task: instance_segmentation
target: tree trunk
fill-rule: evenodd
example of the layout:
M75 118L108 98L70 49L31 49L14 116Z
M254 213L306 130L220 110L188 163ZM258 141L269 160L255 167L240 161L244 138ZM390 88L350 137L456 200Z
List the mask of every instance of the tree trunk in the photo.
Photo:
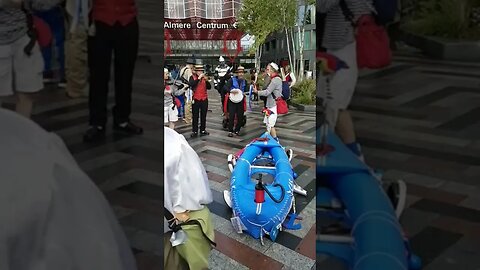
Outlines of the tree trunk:
M292 60L293 64L292 67L292 71L295 75L299 74L297 72L297 68L296 59L297 61L296 53L297 47L296 49L295 38L294 32L292 27L292 31L290 33L290 39L292 43L293 58Z
M261 53L262 45L259 45L255 50L255 66L256 70L259 70L260 69Z
M301 27L300 25L298 26L299 40L299 44L300 64L300 70L299 75L300 81L303 80L305 72L304 54L305 42L305 27L307 16L307 10L308 8L306 3L304 6L303 19L303 21Z
M305 27L299 27L298 32L299 30L299 49L300 59L299 76L300 80L303 80L305 71L304 55L304 51L305 45L304 47L305 39Z
M289 37L288 29L289 28L285 27L285 35L287 48L289 60L289 63L292 70L293 73L294 71L293 72L294 65L292 63L292 53L290 48L290 44Z

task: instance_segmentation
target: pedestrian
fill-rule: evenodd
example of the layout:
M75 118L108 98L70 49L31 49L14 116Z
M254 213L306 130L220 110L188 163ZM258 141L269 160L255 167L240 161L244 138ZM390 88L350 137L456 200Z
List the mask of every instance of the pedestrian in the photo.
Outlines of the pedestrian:
M49 27L53 35L53 38L55 50L55 55L54 53L52 44L49 46L42 48L42 53L44 61L44 83L52 83L57 82L59 87L64 88L66 87L65 66L65 20L63 11L59 0L52 0L56 2L53 7L37 5L34 6L34 14L45 22ZM56 56L56 61L59 65L58 78L54 78L56 77L52 68L52 62L55 58L52 56Z
M194 74L194 69L195 59L190 57L191 58L188 58L186 62L186 66L181 69L180 72L180 77L179 77L182 81L184 83L188 85L189 85L190 81L190 77ZM185 95L185 110L184 119L187 124L192 124L192 98L193 96L192 89L190 88L186 90Z
M213 201L212 195L207 174L198 155L190 146L183 136L165 126L164 131L165 144L164 155L164 263L164 269L208 269L209 256L214 244L214 226L211 215L207 205Z
M208 108L208 95L207 90L211 88L211 84L208 77L204 72L204 68L202 60L197 59L195 66L195 72L190 78L189 84L193 92L193 100L192 111L193 117L192 132L191 137L198 137L198 123L200 117L200 136L205 136L210 134L206 130L206 120Z
M276 98L282 97L282 80L279 75L279 68L277 64L273 62L267 65L266 72L270 76L270 81L266 89L259 91L255 89L254 90L259 96L263 96L267 97L266 101L264 122L266 125L267 130L272 136L274 139L278 140L276 131L275 126L277 119L278 115L277 113Z
M294 73L291 72L291 68L290 65L287 65L285 68L285 80L289 85L290 89L295 85L297 81Z
M126 236L105 196L95 184L79 166L61 139L54 133L45 131L34 122L8 110L0 109L0 121L2 128L0 135L0 221L2 228L0 232L0 269L5 270L35 269L56 270L76 269L137 270L135 258ZM39 77L42 81L42 73L40 68ZM41 54L39 50L38 54L41 59ZM0 13L4 11L2 6Z
M227 91L229 98L227 105L229 120L228 126L229 132L228 136L232 138L234 134L238 136L240 135L240 130L244 122L245 98L245 92L247 92L247 83L244 77L244 66L239 66L236 71L236 76L232 77L227 83Z
M89 21L89 15L91 8L91 0L66 0L65 6L67 26L66 40L65 44L66 54L66 95L70 98L82 98L88 96L88 59L87 46Z
M38 92L43 89L43 67L44 63L39 46L33 34L34 28L33 23L33 19L27 21L27 17L32 18L28 6L23 4L23 0L0 0L0 97L15 95L17 99L16 104L16 111L20 114L26 117L31 117L33 106L33 101L32 94Z
M169 72L167 68L164 68L164 82L165 86L164 95L164 124L168 124L169 128L173 129L175 128L175 124L178 120L178 116L177 103L176 96L182 95L188 87L188 85L185 85L179 81L175 81L170 78Z
M351 151L361 158L363 158L360 147L357 141L354 129L352 118L348 110L351 101L355 90L358 78L358 73L355 34L355 30L350 20L346 18L345 13L338 0L324 1L318 7L319 13L324 14L324 29L320 29L319 37L321 49L335 56L346 63L349 68L337 71L335 75L329 82L331 96L327 105L326 112L327 119L331 126ZM346 7L353 15L353 20L356 21L363 15L367 15L371 14L372 0L359 1L353 0L345 0ZM325 101L327 94L327 87L320 87L320 97Z
M92 8L92 24L89 30L88 47L88 60L90 72L90 90L89 94L90 126L84 137L84 142L93 142L105 137L105 128L107 121L107 107L111 65L113 52L114 58L115 105L113 109L113 127L115 131L131 135L138 135L143 133L143 129L131 122L132 84L139 43L139 27L137 19L137 10L135 0L125 0L121 1L111 0L94 0Z

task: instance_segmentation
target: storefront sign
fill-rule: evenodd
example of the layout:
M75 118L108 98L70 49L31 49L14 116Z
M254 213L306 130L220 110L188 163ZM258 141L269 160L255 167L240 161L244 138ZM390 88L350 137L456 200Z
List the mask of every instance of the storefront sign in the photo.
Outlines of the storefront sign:
M165 19L164 25L165 33L170 40L236 40L244 34L237 28L239 27L235 18L216 19L188 18L186 19Z
M233 24L227 23L201 22L199 22L193 23L189 22L183 23L185 22L170 22L166 21L164 24L164 29L217 29L237 29L237 24L235 21Z

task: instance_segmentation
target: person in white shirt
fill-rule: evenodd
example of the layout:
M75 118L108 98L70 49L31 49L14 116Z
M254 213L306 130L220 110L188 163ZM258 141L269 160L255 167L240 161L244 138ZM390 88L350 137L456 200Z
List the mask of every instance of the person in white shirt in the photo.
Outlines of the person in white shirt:
M48 133L32 121L13 112L0 109L0 121L3 126L0 137L0 270L31 270L35 269L62 270L74 269L133 270L137 269L134 257L126 237L105 197L95 184L79 167L60 138L52 133Z
M208 269L208 261L214 239L214 230L211 215L206 205L213 201L208 179L205 169L199 157L182 135L169 128L164 127L164 243L164 269Z

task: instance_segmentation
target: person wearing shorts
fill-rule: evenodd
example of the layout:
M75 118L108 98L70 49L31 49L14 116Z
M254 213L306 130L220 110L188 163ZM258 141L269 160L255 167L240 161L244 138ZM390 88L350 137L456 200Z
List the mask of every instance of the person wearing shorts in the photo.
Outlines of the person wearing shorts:
M349 68L340 70L335 75L330 78L322 77L317 90L319 96L325 100L327 95L327 87L326 80L329 80L330 98L326 107L326 119L349 149L362 159L363 157L360 147L357 141L352 118L348 110L350 104L355 90L358 78L358 74L355 35L355 30L350 21L346 18L338 0L326 0L316 7L320 14L325 14L324 28L320 38L321 39L320 46L322 50L335 56L346 63ZM352 13L355 21L363 15L372 13L372 0L363 1L349 0L345 0L347 7Z
M272 62L267 67L266 71L270 78L271 78L267 88L264 90L258 91L254 88L254 92L258 94L259 98L263 96L267 97L266 102L266 107L264 111L265 113L264 122L266 125L267 130L277 141L277 133L275 127L276 122L278 117L277 110L276 102L276 98L282 97L282 80L279 75L279 69L278 65Z
M175 124L178 120L178 111L175 100L177 95L183 95L188 86L178 81L173 82L170 78L168 69L164 68L164 80L165 84L164 97L164 124L170 126L168 127L174 130Z
M29 28L27 24L26 14L22 9L21 1L17 0L4 0L0 2L0 98L9 96L16 95L17 99L16 106L16 111L20 114L26 117L31 117L33 105L32 93L36 93L43 89L43 58L38 44L33 42L27 33ZM29 44L34 45L26 48Z

